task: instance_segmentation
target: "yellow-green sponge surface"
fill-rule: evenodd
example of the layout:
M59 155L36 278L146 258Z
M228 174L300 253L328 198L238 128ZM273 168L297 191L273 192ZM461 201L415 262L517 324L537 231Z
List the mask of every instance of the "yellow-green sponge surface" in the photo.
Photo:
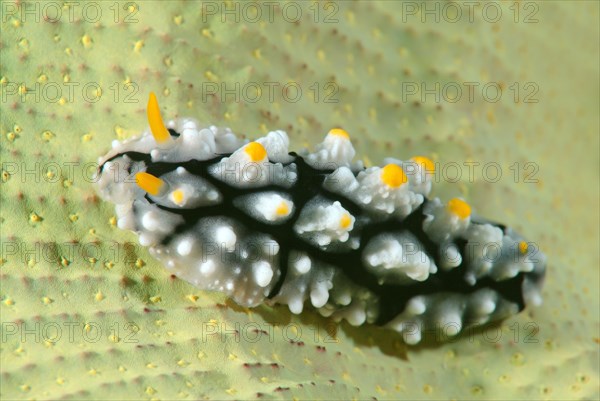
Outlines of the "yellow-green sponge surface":
M272 23L265 5L257 22L256 8L228 2L96 2L84 9L84 2L3 2L0 76L2 93L0 215L2 250L0 272L2 325L0 395L3 399L442 399L597 399L599 350L598 167L598 2L507 2L461 7L461 16L445 2L426 2L435 14L418 13L423 2L283 2L273 9ZM549 263L543 303L491 329L447 343L405 347L398 334L373 327L335 326L311 312L292 317L285 307L240 309L219 295L202 292L170 275L137 244L134 234L117 229L112 205L99 201L91 177L97 157L107 152L112 140L126 138L145 129L145 104L149 91L158 94L165 119L192 115L210 124L227 125L250 138L274 129L287 130L295 148L317 143L331 127L341 126L349 132L360 156L376 164L386 157L430 156L445 170L434 190L437 197L465 196L479 214L515 227L547 252ZM465 162L477 163L471 180ZM463 174L455 184L455 164ZM494 183L497 166L503 175ZM293 89L303 90L296 102ZM495 164L483 173L485 163Z

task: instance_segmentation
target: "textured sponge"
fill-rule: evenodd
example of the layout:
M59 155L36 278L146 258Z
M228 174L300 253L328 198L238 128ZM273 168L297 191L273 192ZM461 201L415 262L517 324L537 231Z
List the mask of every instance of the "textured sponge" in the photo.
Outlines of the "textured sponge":
M4 399L436 399L590 399L598 397L599 308L598 273L598 146L598 2L584 2L576 7L562 2L497 3L502 17L494 22L491 7L474 6L472 17L466 7L456 22L405 9L404 2L283 3L275 8L271 23L265 9L257 21L253 10L238 3L239 19L221 12L225 6L235 10L236 2L215 3L217 10L186 2L96 2L102 10L98 17L81 3L1 2L1 89L2 93L0 210L2 343L0 396ZM336 325L310 311L297 317L282 307L239 308L219 295L205 293L171 276L137 243L134 235L120 230L112 206L98 200L93 185L97 157L108 152L110 141L127 139L146 127L146 100L151 91L158 93L165 121L189 114L254 139L275 128L287 131L292 150L317 142L331 126L352 132L353 145L366 163L421 154L436 162L435 196L465 198L483 215L504 222L538 242L551 259L542 305L490 329L443 343L429 342L409 350L403 345L401 336L369 326ZM473 102L469 101L469 82L473 83ZM296 21L294 4L303 11ZM494 90L500 88L503 94L497 102ZM456 84L463 90L455 102Z

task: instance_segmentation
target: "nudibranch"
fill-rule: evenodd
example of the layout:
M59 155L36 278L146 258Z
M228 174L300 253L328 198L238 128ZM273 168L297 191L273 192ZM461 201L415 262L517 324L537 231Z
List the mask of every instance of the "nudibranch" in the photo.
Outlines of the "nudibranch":
M313 151L288 152L289 140L285 131L273 131L253 141L240 139L230 129L201 124L192 118L179 118L164 124L155 95L151 93L147 109L149 128L139 137L113 142L111 151L99 160L97 184L100 195L115 204L119 228L136 232L141 244L172 273L201 289L223 292L241 305L252 308L264 302L286 304L294 315L302 312L307 299L320 314L355 325L374 323L401 332L409 345L420 341L424 331L439 328L451 336L472 327L503 319L539 302L547 259L533 242L528 242L510 228L479 218L465 200L456 197L444 204L439 198L428 199L435 165L428 157L418 156L406 161L388 158L382 166L366 167L354 158L356 154L347 132L340 128L331 129Z

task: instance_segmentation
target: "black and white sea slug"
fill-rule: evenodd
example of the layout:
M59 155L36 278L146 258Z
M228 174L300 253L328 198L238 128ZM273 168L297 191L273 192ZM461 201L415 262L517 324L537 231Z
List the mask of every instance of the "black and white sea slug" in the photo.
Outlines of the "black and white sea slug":
M288 152L288 134L277 130L251 142L241 139L227 128L204 126L189 117L163 123L156 98L152 93L148 105L149 129L139 137L112 144L112 150L100 160L98 187L103 198L115 203L119 228L136 231L142 244L174 274L200 288L224 292L241 305L252 307L264 302L287 304L292 313L301 313L307 299L323 315L355 325L372 322L402 332L407 343L419 343L423 331L440 328L452 336L466 328L500 320L523 309L527 303L538 304L545 271L545 256L510 228L478 218L464 200L455 197L444 204L437 198L429 199L434 163L426 157L413 157L409 162L386 158L384 166L365 168L361 162L353 161L355 153L347 132L340 128L332 129L314 151Z

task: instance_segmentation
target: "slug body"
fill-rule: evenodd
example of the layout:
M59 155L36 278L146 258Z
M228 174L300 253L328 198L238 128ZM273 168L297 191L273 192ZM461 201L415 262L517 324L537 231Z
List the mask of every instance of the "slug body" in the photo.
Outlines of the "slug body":
M292 313L301 313L307 299L321 314L356 325L374 323L402 332L407 343L419 343L423 331L439 328L451 336L465 329L505 318L522 310L527 303L539 304L546 263L545 255L510 228L476 217L464 200L456 198L444 204L437 198L429 199L434 163L422 156L406 161L386 158L384 167L366 167L354 160L355 152L345 130L332 129L314 151L289 152L287 133L276 130L252 142L240 139L228 129L201 125L193 119L183 118L163 124L155 97L151 95L148 110L150 129L138 137L121 142L115 140L112 150L100 160L97 185L102 198L115 203L119 228L137 232L141 244L172 273L202 289L224 292L242 306L254 307L264 302L287 304Z

